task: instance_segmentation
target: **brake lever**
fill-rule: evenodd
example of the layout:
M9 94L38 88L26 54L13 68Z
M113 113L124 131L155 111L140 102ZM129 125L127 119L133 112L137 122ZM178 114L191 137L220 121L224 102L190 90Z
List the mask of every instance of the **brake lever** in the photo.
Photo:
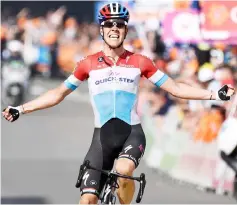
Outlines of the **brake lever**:
M87 159L80 167L78 178L76 183L75 187L78 188L81 186L82 179L86 170L90 168L90 164L89 166L90 163Z
M136 203L140 203L142 199L144 192L144 191L146 184L145 175L143 172L140 176L140 185L136 201Z

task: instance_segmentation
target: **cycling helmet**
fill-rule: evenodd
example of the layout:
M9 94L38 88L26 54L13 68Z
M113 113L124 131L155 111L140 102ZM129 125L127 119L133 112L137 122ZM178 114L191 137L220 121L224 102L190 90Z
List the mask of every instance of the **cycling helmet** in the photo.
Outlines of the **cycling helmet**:
M99 12L98 19L100 24L106 20L111 19L122 19L127 22L129 21L129 12L126 7L125 7L118 3L111 3L102 7L102 8Z

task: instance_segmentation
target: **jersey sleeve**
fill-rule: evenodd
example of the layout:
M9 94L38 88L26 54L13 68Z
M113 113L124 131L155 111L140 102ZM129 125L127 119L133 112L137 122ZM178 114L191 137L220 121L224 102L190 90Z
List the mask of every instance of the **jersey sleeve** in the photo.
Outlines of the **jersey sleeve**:
M141 71L141 75L145 77L157 86L159 87L168 79L168 75L167 75L158 69L155 65L153 61L149 58L141 55L139 60L139 64Z
M88 71L89 71L91 64L89 59L87 58L85 58L78 62L73 72L64 82L64 83L69 89L74 90L85 80L88 79L89 75Z

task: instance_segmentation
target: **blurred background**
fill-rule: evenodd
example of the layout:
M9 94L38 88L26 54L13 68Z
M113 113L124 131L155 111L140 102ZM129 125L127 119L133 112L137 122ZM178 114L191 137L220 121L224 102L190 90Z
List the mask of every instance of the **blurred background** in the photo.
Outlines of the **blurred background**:
M220 152L224 150L230 156L236 151L237 113L237 96L229 102L209 101L188 101L175 98L157 88L146 79L142 79L140 85L138 110L147 138L147 149L143 160L136 173L145 172L148 181L143 203L236 203L236 173L220 158ZM58 86L73 70L77 61L83 57L101 50L102 44L96 17L98 11L107 1L1 1L1 107L9 105L15 106L34 98L51 88ZM228 83L237 88L237 1L169 0L136 0L134 1L119 1L129 8L131 16L128 35L125 44L126 49L146 55L153 59L157 67L179 82L184 82L197 87L215 90ZM23 204L69 203L76 204L79 200L79 190L74 187L80 165L89 147L93 132L93 116L88 95L87 82L69 96L61 104L53 108L30 114L11 124L1 120L1 185L2 203Z

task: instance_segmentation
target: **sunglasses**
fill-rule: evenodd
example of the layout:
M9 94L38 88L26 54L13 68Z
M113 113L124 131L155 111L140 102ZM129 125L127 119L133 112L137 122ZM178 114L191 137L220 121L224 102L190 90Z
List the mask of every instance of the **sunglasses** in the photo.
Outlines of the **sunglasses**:
M111 27L115 26L120 29L125 27L127 24L127 22L126 21L122 22L116 21L104 21L106 22L102 22L101 25L104 27L109 28L113 28Z

